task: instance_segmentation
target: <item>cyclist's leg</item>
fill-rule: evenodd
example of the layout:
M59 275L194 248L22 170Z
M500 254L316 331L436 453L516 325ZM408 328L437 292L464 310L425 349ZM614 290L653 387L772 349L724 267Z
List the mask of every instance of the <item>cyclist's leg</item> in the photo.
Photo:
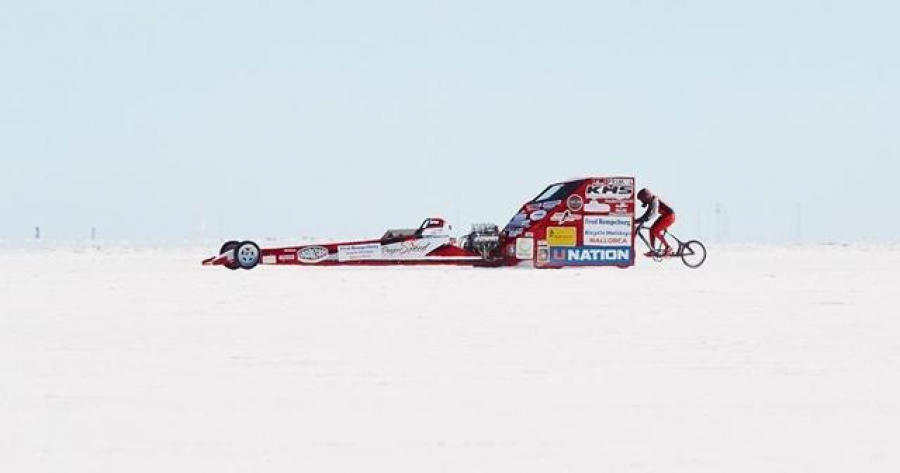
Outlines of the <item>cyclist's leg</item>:
M656 247L656 237L653 231L651 226L647 233L649 234L649 243L648 252L645 253L644 256L649 257L655 256L657 252ZM645 239L645 243L648 243L646 240Z
M664 235L664 233L675 221L675 214L670 214L662 217L657 220L650 229L651 240L655 248L655 239L658 238L662 241L664 248L667 253L671 252L671 247Z

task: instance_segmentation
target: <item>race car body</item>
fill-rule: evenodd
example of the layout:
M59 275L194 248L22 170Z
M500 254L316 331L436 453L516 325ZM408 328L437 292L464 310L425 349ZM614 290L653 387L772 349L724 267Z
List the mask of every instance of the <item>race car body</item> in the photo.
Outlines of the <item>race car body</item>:
M230 241L223 245L218 255L204 260L203 265L219 265L234 269L250 269L260 264L267 265L333 266L340 265L415 265L530 266L541 268L558 268L568 266L610 266L627 267L634 264L633 234L634 206L634 179L629 177L607 177L578 179L552 184L533 199L525 203L501 231L496 225L485 224L475 225L469 234L456 238L450 236L450 227L443 218L428 218L416 229L389 230L379 239L261 249L255 242Z
M523 205L501 232L502 254L506 265L532 264L539 268L556 268L570 266L604 266L627 267L634 265L634 240L635 180L631 177L597 177L573 180L549 185L535 198Z
M471 265L486 261L480 255L459 247L449 233L449 226L442 218L428 218L417 229L402 229L388 230L380 239L261 249L252 242L229 242L223 245L219 255L204 261L203 265L222 265L232 268L251 268L257 264L272 265L310 265L323 266L346 265L459 264Z

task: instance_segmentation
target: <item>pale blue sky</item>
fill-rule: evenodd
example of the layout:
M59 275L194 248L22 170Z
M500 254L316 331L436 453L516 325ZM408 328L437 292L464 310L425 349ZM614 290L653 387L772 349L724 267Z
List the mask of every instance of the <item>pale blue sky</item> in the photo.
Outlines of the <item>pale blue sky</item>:
M49 238L85 237L95 225L105 238L178 239L196 236L204 220L211 235L223 227L227 236L379 234L386 226L413 226L430 214L504 224L519 204L536 194L546 183L580 175L631 174L663 196L679 213L681 233L713 238L713 207L720 202L727 210L732 240L789 241L796 237L796 207L802 208L802 237L809 240L898 240L897 197L890 192L900 167L900 7L889 1L437 1L0 1L0 239L26 238L38 224Z

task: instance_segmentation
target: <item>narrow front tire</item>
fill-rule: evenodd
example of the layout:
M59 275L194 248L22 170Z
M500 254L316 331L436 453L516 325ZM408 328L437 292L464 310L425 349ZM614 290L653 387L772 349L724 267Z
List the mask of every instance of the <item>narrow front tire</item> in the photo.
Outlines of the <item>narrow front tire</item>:
M260 263L261 257L261 251L259 246L255 243L251 241L245 241L236 246L234 259L237 266L243 269L248 270L252 269Z

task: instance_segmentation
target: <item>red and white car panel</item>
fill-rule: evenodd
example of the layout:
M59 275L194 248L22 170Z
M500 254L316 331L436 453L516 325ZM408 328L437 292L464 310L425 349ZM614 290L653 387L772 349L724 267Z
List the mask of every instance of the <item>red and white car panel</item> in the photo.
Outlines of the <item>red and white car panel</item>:
M429 218L417 229L389 230L381 239L260 249L257 262L240 262L241 246L253 242L232 242L226 243L219 255L205 260L203 265L221 265L233 268L243 267L248 269L256 264L271 265L308 265L312 266L365 265L440 264L472 265L483 261L482 257L456 245L456 240L449 235L449 227L442 218Z
M506 265L515 265L527 261L540 268L549 268L571 266L605 266L628 267L634 264L635 179L631 177L596 177L571 180L550 185L536 197L522 206L503 230L501 242Z

